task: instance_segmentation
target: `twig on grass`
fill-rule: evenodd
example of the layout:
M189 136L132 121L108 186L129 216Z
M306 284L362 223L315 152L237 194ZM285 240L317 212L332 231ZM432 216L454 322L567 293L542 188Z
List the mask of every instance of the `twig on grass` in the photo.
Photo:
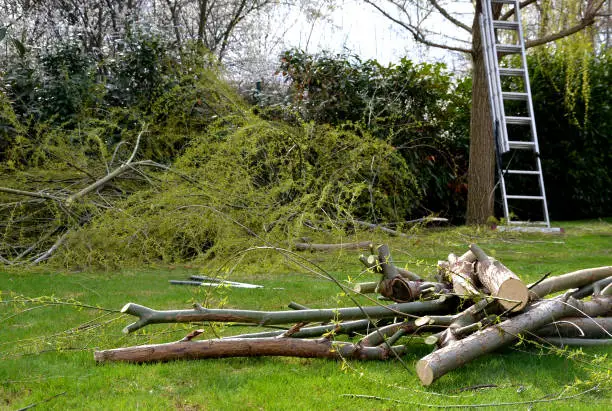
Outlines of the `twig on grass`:
M48 402L58 397L66 394L67 392L65 391L63 392L62 392L47 398L37 403L34 403L27 406L19 409L18 411L22 411L30 409L37 406L38 405Z
M576 398L598 389L600 385L598 385L574 395L562 397L561 395L554 398L512 402L487 403L473 404L453 404L443 405L423 403L418 403L391 398L360 394L340 394L341 397L357 398L364 399L382 401L386 401L426 408L452 409L453 408L476 408L495 407L532 404L541 403L546 403L559 401L563 401Z

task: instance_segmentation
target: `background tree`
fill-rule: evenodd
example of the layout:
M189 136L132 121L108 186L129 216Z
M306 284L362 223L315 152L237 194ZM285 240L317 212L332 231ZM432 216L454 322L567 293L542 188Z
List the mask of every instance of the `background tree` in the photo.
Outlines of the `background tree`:
M471 23L456 8L450 1L427 0L400 1L396 0L363 0L408 32L416 42L425 46L444 49L465 54L470 57L472 66L472 107L470 131L470 160L469 164L467 222L471 224L485 223L494 213L494 196L495 164L494 145L482 46L478 16L482 7L482 0L475 0ZM575 34L594 24L599 16L606 0L552 0L538 5L539 9L533 12L537 23L527 32L530 37L526 41L526 48L543 45ZM496 6L493 10L495 20L507 20L513 16L512 12L501 14L501 6ZM531 6L536 6L536 0L526 0L520 3L521 9ZM432 16L438 16L437 24L438 30L428 29ZM440 26L439 19L445 20ZM450 35L442 33L454 33Z

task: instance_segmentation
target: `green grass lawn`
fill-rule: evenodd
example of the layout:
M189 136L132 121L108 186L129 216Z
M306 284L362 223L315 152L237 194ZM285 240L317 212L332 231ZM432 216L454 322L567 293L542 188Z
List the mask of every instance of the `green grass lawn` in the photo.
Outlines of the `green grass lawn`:
M118 311L128 301L158 309L189 308L195 301L214 307L279 310L292 300L314 308L344 306L352 304L335 284L269 251L234 267L229 279L263 284L266 288L253 290L231 289L211 291L196 287L168 285L168 279L184 279L191 274L211 274L207 269L195 267L126 269L119 272L69 272L38 268L27 272L12 269L0 273L0 409L18 409L35 403L41 409L163 409L307 409L424 409L424 405L480 404L537 400L577 394L600 383L600 389L571 400L533 404L533 409L611 409L612 365L609 348L574 350L561 355L527 344L509 347L455 370L427 388L422 388L414 371L415 362L432 350L416 338L404 360L408 370L396 361L366 363L287 358L242 358L177 362L143 365L117 364L95 365L93 350L157 342L176 341L195 328L206 328L206 338L258 329L217 325L152 325L126 337L120 330L133 320L126 315L70 304L74 302ZM437 259L445 259L449 252L463 253L470 242L476 242L529 283L550 271L554 275L578 269L612 264L612 219L600 221L556 223L567 231L562 235L512 234L472 228L416 230L413 238L387 238L378 234L362 233L355 240L371 240L388 242L396 263L426 275L433 275ZM331 253L299 254L343 281L374 281L372 274L362 274L357 250ZM392 398L398 402L347 397L342 394L359 394ZM496 384L494 388L460 391L467 386ZM529 405L509 405L507 409L528 409Z

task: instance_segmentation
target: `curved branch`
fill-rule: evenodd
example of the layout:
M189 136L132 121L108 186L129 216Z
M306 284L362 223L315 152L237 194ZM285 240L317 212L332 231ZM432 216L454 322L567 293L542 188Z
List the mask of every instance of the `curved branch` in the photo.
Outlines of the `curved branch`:
M464 48L447 45L438 43L425 39L421 32L417 28L398 19L392 16L387 12L373 2L369 0L363 0L368 4L375 8L383 15L393 22L399 25L410 32L416 42L432 47L439 48L447 50L470 54L472 53L472 50Z
M430 3L447 19L458 27L466 31L471 34L472 34L472 28L453 17L449 14L447 10L442 7L437 1L438 0L429 0ZM531 1L536 1L534 0L528 0Z

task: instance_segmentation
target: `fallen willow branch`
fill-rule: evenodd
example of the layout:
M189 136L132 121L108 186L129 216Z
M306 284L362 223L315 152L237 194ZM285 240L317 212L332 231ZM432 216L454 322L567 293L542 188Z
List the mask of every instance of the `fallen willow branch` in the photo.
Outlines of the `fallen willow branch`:
M368 241L362 242L345 243L333 244L327 244L305 243L296 243L294 248L298 251L325 251L342 250L365 249L369 249L372 245L372 243Z
M595 297L590 301L584 302L563 296L554 299L541 301L532 305L525 312L496 325L491 326L477 332L461 340L455 341L421 359L416 366L417 373L423 385L430 385L438 378L478 357L496 350L510 343L518 338L519 334L537 330L557 318L563 318L580 312L592 317L609 313L612 302L612 297Z
M388 401L402 404L411 405L414 407L446 409L461 408L486 408L506 406L525 405L540 403L546 403L564 401L576 398L599 389L599 384L589 389L574 395L564 397L560 395L558 397L543 399L525 401L511 402L486 403L474 404L449 404L445 405L422 403L417 403L390 398L358 394L342 394L341 397L357 398L381 401Z
M307 321L312 322L325 322L333 320L352 320L367 317L374 319L425 313L443 312L453 308L453 298L443 297L436 300L412 302L382 306L372 306L329 309L314 309L291 311L264 311L221 309L210 309L199 306L190 310L177 310L157 311L141 305L129 303L122 308L121 312L139 317L138 321L131 324L124 328L123 333L130 333L150 324L163 323L181 323L206 321L255 323L261 325L268 325L294 323Z
M389 349L385 346L367 347L345 342L336 342L324 338L315 340L291 338L234 338L199 341L182 341L171 343L138 346L99 351L94 352L94 358L96 362L132 362L136 363L190 359L273 356L286 356L306 358L322 358L372 360L383 360L391 358L395 355L402 355L406 350L406 346L396 346Z

